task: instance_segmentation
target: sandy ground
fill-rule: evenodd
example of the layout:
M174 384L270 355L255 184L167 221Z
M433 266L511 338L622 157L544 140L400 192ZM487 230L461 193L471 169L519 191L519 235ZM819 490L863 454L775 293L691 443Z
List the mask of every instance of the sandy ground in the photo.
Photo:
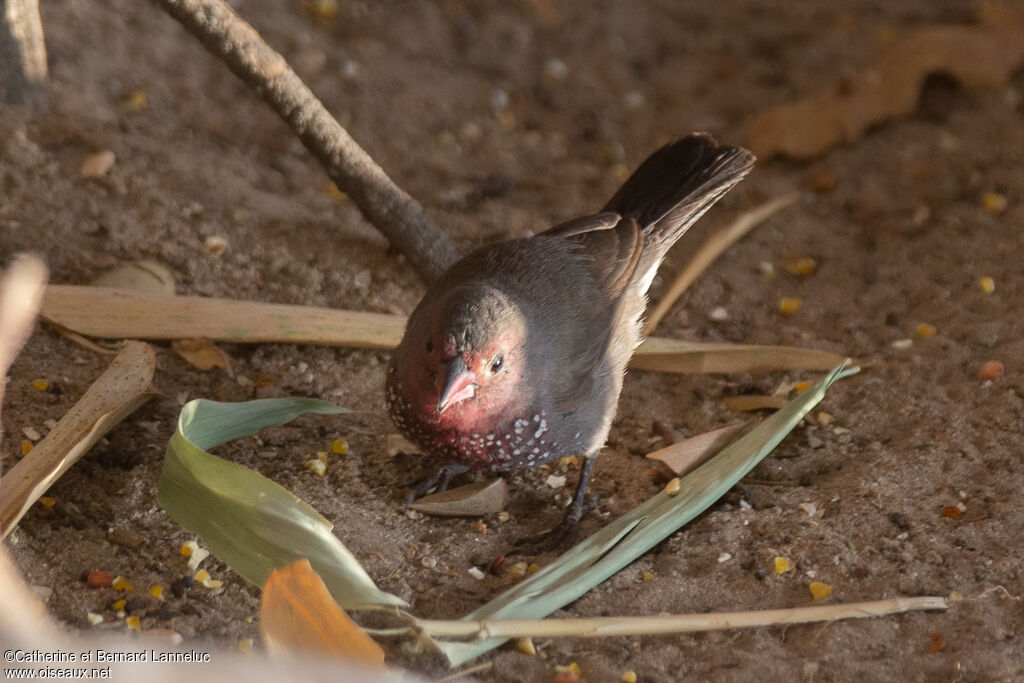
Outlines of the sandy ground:
M832 602L957 592L965 597L949 611L853 622L692 635L539 642L539 657L498 649L483 681L552 681L555 665L576 661L589 681L612 681L631 669L643 680L1020 680L1024 675L1024 575L1021 568L1024 400L1020 254L1024 248L1024 75L1001 88L974 93L938 81L925 91L918 112L810 162L767 161L672 252L653 288L656 297L707 233L756 203L798 188L803 199L734 247L699 280L657 331L681 339L797 345L849 354L866 362L864 373L835 387L821 408L835 417L833 425L804 424L743 483L696 521L556 616L635 615L808 606L812 576L833 586ZM969 21L973 8L962 2L701 3L639 2L555 3L561 20L551 23L533 2L341 2L336 18L316 19L301 4L240 0L234 4L293 65L359 142L466 248L534 231L601 206L622 175L670 137L704 129L728 143L744 143L744 123L760 109L826 88L872 59L885 39L919 23ZM54 0L42 4L52 75L48 107L31 121L5 111L0 163L0 259L28 249L45 257L55 283L84 284L115 264L150 258L172 269L178 293L388 312L409 312L424 290L421 281L350 204L328 193L325 175L268 109L178 25L146 2ZM145 591L188 573L177 548L189 536L159 508L154 497L164 449L181 405L188 399L296 395L326 398L361 412L341 418L305 418L220 451L292 489L335 523L338 534L382 587L408 600L421 617L460 617L516 581L507 573L474 580L469 566L555 523L561 512L541 470L510 475L510 520L476 534L471 520L403 517L401 484L424 469L417 457L388 458L382 382L387 353L299 346L228 346L236 376L195 370L164 345L158 348L157 399L129 418L51 488L56 514L30 512L6 544L30 584L52 589L47 608L71 629L124 630L111 604L123 594L85 588L81 572L103 568L134 583L128 607L146 630L165 629L228 646L257 635L258 592L218 562L207 561L224 591L195 588L157 603ZM738 394L770 392L783 381L814 379L813 373L677 377L638 372L628 375L614 429L591 486L600 503L582 522L589 533L658 490L643 454L657 445L654 421L668 423L681 438L736 421L721 399ZM110 362L45 327L37 331L11 371L4 417L3 469L19 459L25 427L45 434ZM302 463L341 435L352 443L352 454L332 460L325 478L312 477ZM85 157L109 148L118 162L101 180L78 177ZM445 673L441 661L394 651L393 662L433 677ZM1005 363L1005 378L984 383L978 369L991 358ZM810 277L789 275L784 266L799 256L817 261ZM788 318L777 312L780 296L802 297L804 306ZM204 246L211 235L228 240L220 258ZM985 192L1007 199L1003 212L985 208ZM793 571L773 574L775 556L791 558ZM935 336L918 337L921 322L935 326ZM994 278L995 292L982 292L981 276ZM708 319L717 306L729 312L724 322ZM939 512L960 502L960 520ZM106 618L95 628L85 618L90 610ZM559 464L571 484L576 468Z

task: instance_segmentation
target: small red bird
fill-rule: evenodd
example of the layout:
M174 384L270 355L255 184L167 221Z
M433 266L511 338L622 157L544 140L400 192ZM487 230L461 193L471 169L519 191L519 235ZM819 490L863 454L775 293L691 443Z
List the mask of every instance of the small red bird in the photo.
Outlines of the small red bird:
M392 356L385 387L389 411L401 433L425 451L449 462L415 490L415 496L446 487L451 476L471 468L499 472L538 465L571 455L586 456L575 495L562 523L545 536L556 545L573 532L583 513L583 499L593 464L608 435L616 410L626 365L643 336L642 316L647 302L646 293L667 251L705 211L745 176L753 166L754 156L743 148L718 145L708 134L693 134L658 149L636 171L599 213L569 221L531 238L517 239L482 247L456 263L430 288L410 317L402 342Z

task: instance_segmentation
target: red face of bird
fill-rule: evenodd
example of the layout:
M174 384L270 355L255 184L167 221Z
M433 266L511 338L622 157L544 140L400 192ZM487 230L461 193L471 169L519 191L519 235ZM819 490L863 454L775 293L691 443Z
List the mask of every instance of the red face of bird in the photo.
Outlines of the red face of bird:
M414 403L423 420L433 423L444 429L453 428L465 431L481 430L506 419L524 403L523 392L519 391L526 364L525 346L526 326L521 312L507 297L488 287L463 292L442 302L430 315L411 324L402 345L402 352L417 357L405 360L408 377L396 376L394 382L409 381L417 399Z

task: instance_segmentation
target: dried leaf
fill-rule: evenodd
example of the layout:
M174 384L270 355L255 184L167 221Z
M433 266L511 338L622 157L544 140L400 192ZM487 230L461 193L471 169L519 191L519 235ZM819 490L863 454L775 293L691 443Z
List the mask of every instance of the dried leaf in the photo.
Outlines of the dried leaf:
M92 384L83 396L39 443L0 480L0 539L6 536L33 503L75 462L111 429L154 395L148 390L155 370L155 354L149 344L130 340L101 377Z
M723 401L729 409L741 412L749 412L761 410L777 410L781 408L786 404L786 400L780 397L764 395L741 395L739 396L728 397Z
M796 158L809 158L819 155L835 145L856 140L872 125L911 113L916 109L925 79L931 74L940 73L951 76L967 88L992 88L1002 86L1024 62L1024 5L1017 3L986 3L979 25L937 25L917 27L894 39L882 50L872 65L825 92L799 101L770 109L755 116L750 123L750 149L762 159L781 154Z
M630 369L677 373L724 373L757 372L783 370L826 370L842 362L843 356L824 351L791 347L714 343L696 343L653 337L647 339L632 358L630 364Z
M290 655L305 653L316 656L332 656L339 659L356 662L376 668L384 668L384 652L335 602L320 576L313 570L308 560L302 559L271 573L263 588L260 615L260 629L264 642L271 653Z
M229 377L233 377L233 372L231 368L230 356L208 339L200 338L174 340L171 345L175 352L194 367L204 371L208 371L214 368L223 368Z
M142 293L157 295L173 295L175 290L175 283L173 272L167 267L159 262L147 260L119 265L94 279L92 285L96 287L116 288L132 290Z
M658 460L663 463L678 476L683 475L704 462L731 442L748 423L737 423L689 438L648 454L647 458Z
M498 512L505 508L508 493L507 485L502 477L488 482L481 482L469 484L421 498L409 506L413 510L427 514L438 516L459 517L475 517Z

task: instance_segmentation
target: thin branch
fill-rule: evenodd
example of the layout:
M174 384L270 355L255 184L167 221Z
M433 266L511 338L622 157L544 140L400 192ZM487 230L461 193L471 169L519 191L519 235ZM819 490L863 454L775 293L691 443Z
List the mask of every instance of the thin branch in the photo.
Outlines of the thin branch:
M650 335L688 286L703 273L712 262L733 244L755 227L783 208L795 202L799 197L799 192L792 192L783 196L775 198L740 215L733 223L711 236L698 250L684 269L673 282L668 291L648 316L646 332Z
M458 254L450 238L431 221L420 204L396 185L335 119L289 66L282 56L267 45L253 28L243 20L222 0L152 0L195 35L209 51L224 61L235 74L248 85L284 120L312 154L319 160L338 187L350 197L369 222L382 232L393 245L406 255L412 265L428 283L437 278L457 259Z
M426 635L436 638L474 639L538 637L598 637L663 634L719 630L876 617L912 611L946 610L950 605L945 598L928 596L786 609L719 613L659 616L510 620L499 619L476 621L416 619L416 624Z

